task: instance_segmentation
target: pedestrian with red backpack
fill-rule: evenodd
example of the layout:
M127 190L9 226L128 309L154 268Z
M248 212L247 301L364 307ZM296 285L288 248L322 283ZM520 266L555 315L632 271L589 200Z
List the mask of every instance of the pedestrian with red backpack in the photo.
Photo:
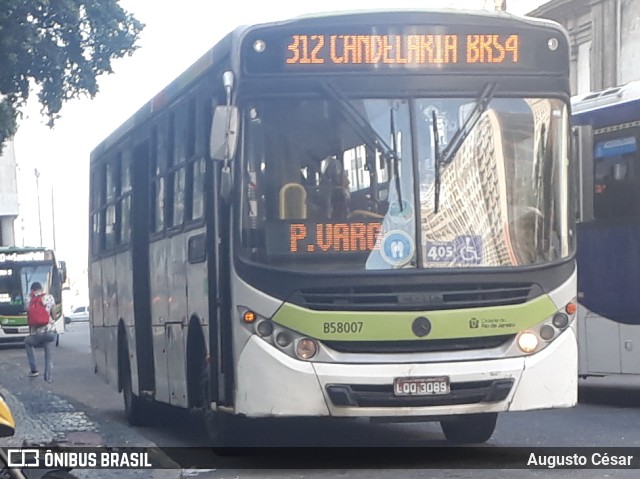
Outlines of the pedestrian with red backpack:
M39 375L34 351L34 347L43 346L45 355L45 371L44 378L46 382L51 382L52 358L52 350L56 336L54 321L55 311L55 300L51 295L44 292L42 286L38 281L31 284L30 293L30 299L27 312L28 322L30 332L29 336L25 339L25 346L30 368L29 377L35 377Z

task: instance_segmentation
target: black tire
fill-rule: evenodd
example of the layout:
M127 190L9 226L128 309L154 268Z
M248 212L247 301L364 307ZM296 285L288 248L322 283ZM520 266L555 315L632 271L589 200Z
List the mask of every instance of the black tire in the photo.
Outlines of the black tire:
M47 473L42 476L42 479L78 479L78 477L70 472L65 470L56 470Z
M450 442L456 444L472 444L483 443L490 439L495 430L498 414L496 413L487 413L485 414L475 414L454 416L445 420L441 421L441 427L446 438Z
M210 377L210 367L205 357L204 346L196 348L194 345L193 353L188 359L187 378L189 407L195 412L203 412L209 409L211 404Z
M212 447L217 448L222 448L237 447L241 445L242 437L239 430L240 424L238 419L230 414L218 411L206 411L204 414L204 419L207 435Z
M152 408L153 404L149 401L144 401L133 393L130 366L128 359L121 369L123 398L126 418L131 426L146 426L152 424Z

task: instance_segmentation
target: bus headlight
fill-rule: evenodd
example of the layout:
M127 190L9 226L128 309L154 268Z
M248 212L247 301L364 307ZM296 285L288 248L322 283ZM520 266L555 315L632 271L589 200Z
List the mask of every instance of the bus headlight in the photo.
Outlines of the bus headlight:
M563 329L568 325L569 321L568 317L566 314L562 313L558 313L553 316L552 322L555 327L559 329Z
M257 332L260 336L265 337L270 336L273 332L273 323L269 320L263 320L258 323L256 327Z
M239 322L246 331L259 337L269 344L275 347L283 353L297 360L310 360L317 357L322 354L323 348L320 342L315 339L307 337L301 333L274 322L269 318L260 314L249 307L243 306L238 306L238 318Z
M304 338L299 340L296 347L296 353L299 358L307 360L313 358L316 354L318 350L317 345L315 341L309 338Z
M284 348L288 346L292 341L291 337L290 336L287 332L281 332L277 334L276 338L276 342L280 347Z
M535 351L538 346L539 342L537 335L535 333L528 331L523 331L518 337L517 342L518 346L523 352L527 353L531 353Z
M552 339L555 335L555 330L551 325L545 324L547 325L543 325L540 329L540 337L544 340L548 341Z

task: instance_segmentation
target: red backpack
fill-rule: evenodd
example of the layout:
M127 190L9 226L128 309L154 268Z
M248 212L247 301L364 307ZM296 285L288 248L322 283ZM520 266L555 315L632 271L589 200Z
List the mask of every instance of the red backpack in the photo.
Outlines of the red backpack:
M45 326L49 324L50 316L42 301L42 297L45 295L34 295L31 299L29 304L27 313L28 321L28 325L31 327L40 327Z

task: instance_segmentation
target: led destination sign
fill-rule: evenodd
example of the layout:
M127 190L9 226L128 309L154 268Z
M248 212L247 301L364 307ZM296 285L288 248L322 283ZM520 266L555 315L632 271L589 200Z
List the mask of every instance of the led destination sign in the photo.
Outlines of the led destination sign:
M377 240L382 230L382 224L377 222L333 223L300 222L276 222L269 225L267 231L268 252L272 254L301 255L320 255L324 253L350 253L369 252L377 248Z
M470 72L486 73L506 72L553 73L566 74L567 40L560 32L547 28L543 29L513 26L458 25L454 26L432 25L397 25L367 26L349 26L267 28L253 31L244 39L242 58L245 72L249 74L337 73L358 72L455 73Z
M43 251L15 251L13 252L0 252L0 263L11 262L30 262L50 260L52 259L51 253Z
M519 62L520 35L477 34L461 35L454 34L364 35L314 35L293 35L287 47L289 54L285 61L289 65L319 65L323 64L338 65L376 64L418 66L464 63L469 64L499 64L506 63L515 64Z

